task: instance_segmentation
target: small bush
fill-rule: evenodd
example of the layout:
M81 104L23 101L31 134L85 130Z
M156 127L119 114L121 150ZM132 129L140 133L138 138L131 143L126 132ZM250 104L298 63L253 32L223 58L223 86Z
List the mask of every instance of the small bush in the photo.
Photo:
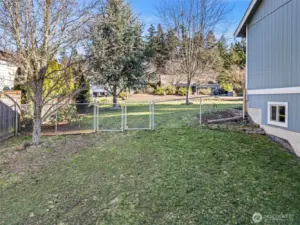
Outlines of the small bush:
M33 128L33 119L28 115L24 115L21 119L21 126L24 127L24 128L29 130Z
M229 83L225 83L221 84L221 86L225 91L229 92L233 92L233 85Z
M187 88L182 88L184 87L180 88L179 87L177 94L181 96L186 96ZM189 92L190 95L192 93L192 89L190 87Z
M154 92L155 95L158 95L162 96L166 95L166 92L164 88L158 87L160 88L157 88Z
M121 92L119 95L119 96L122 100L126 100L128 97L128 96L127 92Z
M176 93L176 88L170 85L171 86L167 86L165 89L166 94L169 95L175 95Z
M80 118L80 116L77 111L77 109L75 105L69 105L66 107L64 107L62 112L63 120L69 121L68 122L68 123L72 123L71 122Z
M65 121L67 121L70 125L71 123L71 122L76 120L79 119L80 119L80 115L78 114L77 109L75 105L69 105L64 107L63 107L58 110L57 112L50 116L50 118L48 119L51 124L54 125L56 124L56 120L58 124L59 123Z

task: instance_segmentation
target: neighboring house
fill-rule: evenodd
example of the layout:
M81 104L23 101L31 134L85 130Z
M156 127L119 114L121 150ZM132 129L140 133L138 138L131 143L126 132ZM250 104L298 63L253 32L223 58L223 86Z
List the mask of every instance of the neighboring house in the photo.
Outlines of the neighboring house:
M100 85L91 85L90 89L90 93L92 97L96 97L107 96L108 94L108 93L104 86Z
M212 71L208 72L210 73L206 73L202 76L206 78L193 77L191 84L192 93L198 95L201 88L202 89L206 89L210 88L213 89L217 89L219 86L215 80L213 79L208 80L207 77L212 78L214 78L216 73ZM177 88L184 88L187 86L186 77L185 75L171 75L159 74L160 84L163 86L173 86Z
M289 141L297 154L300 155L300 55L300 0L252 0L248 9L237 29L235 33L236 37L247 37L247 75L246 82L248 105L248 112L254 121L266 130L267 133Z
M5 90L12 90L14 86L14 82L15 76L17 69L18 68L14 66L9 63L8 64L7 58L9 55L1 51L0 52L0 91Z

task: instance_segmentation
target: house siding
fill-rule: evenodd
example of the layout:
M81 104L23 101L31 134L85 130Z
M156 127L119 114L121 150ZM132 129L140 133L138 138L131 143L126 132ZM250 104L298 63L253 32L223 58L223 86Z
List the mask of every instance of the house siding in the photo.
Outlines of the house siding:
M292 0L263 0L260 4L259 8L257 10L252 18L250 23L251 25L261 20L267 16L271 14Z
M263 0L253 17L248 25L247 39L248 43L247 55L248 59L248 69L247 86L248 90L278 88L291 87L300 86L300 54L300 26L300 1L298 0Z
M2 91L4 87L9 87L10 89L13 88L14 84L15 74L17 70L17 67L12 66L8 64L8 63L4 61L0 61L0 91Z
M249 95L248 98L248 107L251 108L260 108L261 110L261 121L263 125L268 125L268 102L287 102L288 104L288 126L287 130L295 132L300 132L300 94L278 94L274 95ZM280 127L280 128L285 129L285 128Z

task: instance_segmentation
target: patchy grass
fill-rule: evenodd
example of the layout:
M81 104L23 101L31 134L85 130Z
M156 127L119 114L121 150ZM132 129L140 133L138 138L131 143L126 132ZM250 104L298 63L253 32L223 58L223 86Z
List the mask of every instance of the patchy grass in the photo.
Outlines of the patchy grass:
M52 139L44 138L44 144L38 149L29 149L15 157L24 157L29 155L33 158L37 157L46 166L40 166L38 170L29 170L21 176L16 172L17 180L1 185L0 224L194 224L252 224L252 214L256 212L276 218L289 217L283 221L264 220L262 224L299 224L300 186L300 164L297 158L281 150L279 146L263 136L249 136L242 133L217 131L200 128L186 128L179 129L163 129L153 132L144 131L80 136ZM13 139L6 141L5 146L21 143L25 140ZM54 146L58 156L51 152L47 154L41 153ZM9 173L11 169L2 164L1 173L5 168ZM85 147L81 142L88 143L92 143ZM58 153L64 151L65 158Z

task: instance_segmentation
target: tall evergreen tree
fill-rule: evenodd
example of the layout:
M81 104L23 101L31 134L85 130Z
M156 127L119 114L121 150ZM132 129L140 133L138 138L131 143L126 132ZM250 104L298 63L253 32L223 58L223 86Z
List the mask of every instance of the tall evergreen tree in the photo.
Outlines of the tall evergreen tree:
M130 5L123 0L108 0L103 10L100 14L99 23L98 22L92 31L91 49L90 49L92 56L92 63L95 71L94 82L100 84L105 85L107 89L113 96L113 101L115 107L117 104L117 97L119 93L128 87L131 87L143 83L143 76L145 71L144 42L142 39L142 28L141 24L133 13Z
M225 39L223 37L218 43L218 48L220 56L223 60L223 67L225 70L229 70L232 63L231 60L231 56L228 50L228 47Z
M168 60L173 59L175 59L177 54L178 39L176 37L175 32L171 29L169 29L167 33L166 40L166 45L168 56Z
M155 59L157 48L157 43L155 39L156 39L156 30L153 24L151 24L148 30L148 35L146 39L146 45L147 43L146 51L146 55L150 60L151 61Z
M246 61L246 43L245 39L243 39L239 42L236 42L232 45L230 50L231 58L232 62L242 68L245 67Z
M155 39L157 43L156 50L157 53L155 59L157 68L159 69L163 69L165 65L167 58L168 54L166 46L165 34L163 28L161 24L158 24L157 31L157 35L156 39Z

